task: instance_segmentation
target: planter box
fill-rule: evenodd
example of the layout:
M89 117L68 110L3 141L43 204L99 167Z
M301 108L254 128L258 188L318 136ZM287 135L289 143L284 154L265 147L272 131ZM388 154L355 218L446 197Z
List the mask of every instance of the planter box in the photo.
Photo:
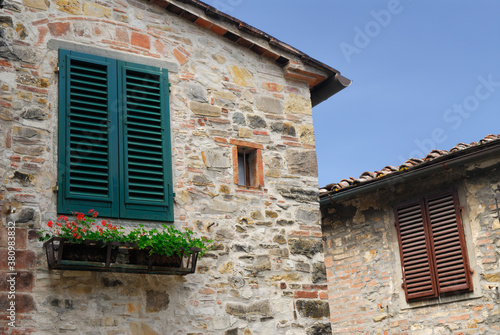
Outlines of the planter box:
M107 259L108 246L101 243L91 243L93 242L81 244L65 243L62 249L62 254L61 259L64 260L80 261L93 262L100 262L105 263ZM112 263L116 262L117 254L117 248L111 248L111 255L110 262Z
M142 250L138 249L130 249L128 254L130 264L147 265L169 267L179 268L182 264L182 257L178 255L167 256L165 255L159 255L154 253L150 255L149 250L145 249Z
M177 255L169 256L154 254L149 255L150 249L138 249L138 245L130 243L110 242L104 243L97 241L91 241L85 240L80 244L69 243L66 239L54 237L42 244L47 255L48 269L111 272L183 275L195 272L198 255L201 250L196 248L192 248L187 256L183 253L179 256Z

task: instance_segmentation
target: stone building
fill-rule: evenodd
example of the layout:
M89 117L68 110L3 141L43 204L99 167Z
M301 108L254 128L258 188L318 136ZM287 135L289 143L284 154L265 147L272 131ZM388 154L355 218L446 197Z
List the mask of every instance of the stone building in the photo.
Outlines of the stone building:
M417 335L458 334L500 334L499 286L500 282L500 224L498 199L500 195L500 136L489 135L477 143L460 144L448 151L433 150L425 159L411 159L399 167L388 166L380 171L363 173L357 180L353 178L329 185L320 191L323 236L326 242L325 251L332 330L334 334L412 334Z
M4 0L0 6L0 202L1 209L0 260L0 334L192 334L327 334L330 330L325 271L323 261L312 107L351 84L339 72L265 33L196 0ZM84 212L94 208L114 223L130 228L143 224L150 228L166 222L214 240L214 249L199 260L196 273L184 276L108 273L49 269L36 232L61 213ZM5 314L10 300L7 272L16 272L16 328L11 327ZM15 269L8 268L7 223L15 221Z

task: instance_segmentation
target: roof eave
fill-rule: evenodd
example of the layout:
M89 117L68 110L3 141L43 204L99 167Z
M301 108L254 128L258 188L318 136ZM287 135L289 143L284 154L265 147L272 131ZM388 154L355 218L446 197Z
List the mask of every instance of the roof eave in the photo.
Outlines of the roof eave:
M329 98L351 84L351 80L341 75L339 71L311 57L297 49L250 25L227 14L199 0L150 0L151 2L164 8L170 12L177 15L219 35L262 56L270 59L283 68L286 78L306 82L309 86L313 107ZM300 60L301 64L297 64L296 60Z
M313 107L321 103L345 88L351 85L352 81L338 73L330 77L318 85L311 89L311 101Z
M354 198L365 193L378 190L384 187L397 185L407 181L426 176L433 173L445 170L450 170L476 160L481 160L496 155L500 155L500 140L497 140L477 146L462 150L433 160L410 168L406 171L400 171L391 173L378 179L373 179L357 185L352 186L336 191L330 191L320 194L320 205L324 205Z

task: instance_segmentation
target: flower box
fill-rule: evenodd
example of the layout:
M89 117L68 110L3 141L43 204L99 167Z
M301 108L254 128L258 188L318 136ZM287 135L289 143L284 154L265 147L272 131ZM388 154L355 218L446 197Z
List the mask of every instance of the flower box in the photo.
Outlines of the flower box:
M121 242L100 242L83 240L81 244L69 243L67 239L56 237L52 237L43 244L47 256L48 268L51 270L67 270L90 271L136 273L142 273L172 275L183 275L195 272L198 255L201 249L197 248L191 248L188 253L181 252L181 256L175 254L171 256L159 255L154 253L150 255L150 249L139 249L137 244Z
M153 253L151 255L149 249L130 249L128 254L130 264L145 265L158 266L178 268L182 266L182 257L176 254L169 256L164 255L160 255Z
M77 261L100 262L106 262L107 258L108 246L102 243L95 241L85 241L85 243L81 244L70 243L66 242L61 244L62 252L61 260L65 260ZM111 248L111 253L110 262L112 263L116 262L117 254L117 248Z
M198 238L192 237L193 232L187 228L183 231L178 230L172 225L168 226L163 223L161 228L157 227L147 229L142 225L125 233L125 228L113 225L109 219L97 221L98 212L92 209L87 214L75 212L76 219L72 219L62 215L55 221L47 221L48 231L40 231L40 240L45 241L44 245L49 269L61 269L116 272L169 274L185 274L195 272L197 260L208 250L212 241L203 236Z

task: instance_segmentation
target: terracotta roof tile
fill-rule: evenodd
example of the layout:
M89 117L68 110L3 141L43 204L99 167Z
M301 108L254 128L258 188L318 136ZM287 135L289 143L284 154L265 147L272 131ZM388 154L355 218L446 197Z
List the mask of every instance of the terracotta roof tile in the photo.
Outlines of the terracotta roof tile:
M441 156L448 154L448 151L442 150L433 150L422 160L425 162L429 161Z
M374 172L363 172L360 177L362 177L370 179L376 177L376 173Z
M398 167L392 166L387 166L378 171L368 172L363 172L359 178L350 177L349 179L344 179L337 183L329 184L320 189L320 195L329 192L334 192L348 188L355 187L362 184L376 179L383 178L392 173L399 171L405 171L416 166L429 162L438 158L441 158L456 152L487 143L493 141L500 141L500 135L495 135L489 134L477 142L473 142L469 144L459 143L449 150L433 150L425 157L421 159L415 158L411 158L399 166Z
M463 143L458 143L456 146L449 150L450 152L454 152L457 151L462 150L470 146L470 145Z
M419 164L423 162L423 160L415 158L411 158L406 161L406 162L399 166L401 171L402 167L411 167Z

